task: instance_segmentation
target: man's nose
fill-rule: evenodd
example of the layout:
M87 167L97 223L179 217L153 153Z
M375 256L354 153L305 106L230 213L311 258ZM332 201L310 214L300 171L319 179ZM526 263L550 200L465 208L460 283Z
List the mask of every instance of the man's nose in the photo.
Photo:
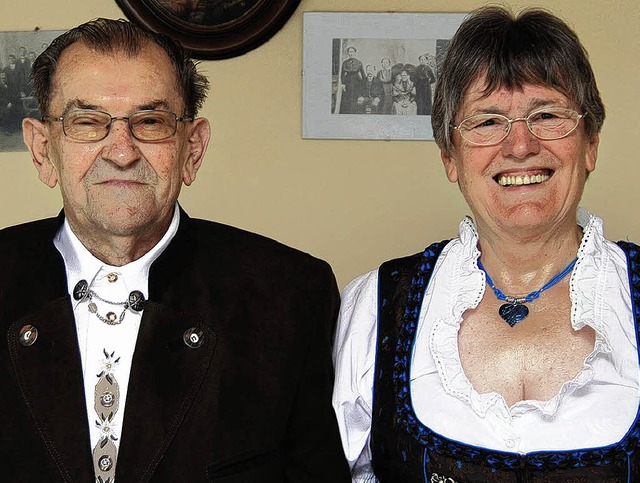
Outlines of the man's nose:
M118 117L120 118L113 118L110 126L110 130L107 136L104 140L105 146L102 152L103 158L108 160L119 166L124 167L137 161L141 155L138 146L129 126L128 118Z

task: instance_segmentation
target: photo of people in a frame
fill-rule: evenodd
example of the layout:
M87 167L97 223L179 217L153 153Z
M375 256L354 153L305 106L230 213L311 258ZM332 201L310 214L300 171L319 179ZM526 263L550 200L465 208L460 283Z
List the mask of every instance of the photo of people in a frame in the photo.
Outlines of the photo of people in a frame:
M433 88L437 78L439 62L447 48L450 40L400 39L332 39L332 85L331 112L335 114L392 115L431 116Z
M0 32L0 151L21 151L26 149L22 139L22 120L26 117L39 117L38 105L32 94L32 88L30 80L31 65L39 54L46 48L53 39L62 33L62 31L39 31L15 32Z

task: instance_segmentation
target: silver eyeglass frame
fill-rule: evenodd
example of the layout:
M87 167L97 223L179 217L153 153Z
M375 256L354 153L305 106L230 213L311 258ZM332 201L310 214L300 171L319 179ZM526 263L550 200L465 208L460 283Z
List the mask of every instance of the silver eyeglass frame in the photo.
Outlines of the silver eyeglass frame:
M524 121L529 132L538 139L546 141L562 139L571 134L578 126L580 122L588 113L586 112L582 114L573 109L556 107L548 108L536 109L524 117L518 117L512 119L500 114L488 113L477 114L464 119L457 125L450 125L453 129L458 131L463 139L468 143L479 146L491 146L499 144L507 138L510 133L513 123L520 121ZM576 118L575 126L563 135L556 137L544 137L537 134L533 131L530 120L533 116L542 112L550 112L555 112L562 111L575 114ZM487 117L488 116L500 118L507 122L507 126L502 137L498 140L487 143L480 143L469 139L463 134L465 131L462 127L462 125L475 118Z
M143 142L156 142L165 140L174 136L177 131L178 122L191 122L195 120L194 116L183 116L179 117L174 113L170 111L155 109L143 110L137 111L127 116L119 116L115 117L104 111L89 109L74 109L65 115L56 117L54 116L44 116L40 119L44 122L61 122L64 135L75 141L88 143L101 141L107 138L110 133L114 121L122 120L127 122L128 129L132 136L137 140ZM106 126L106 131L103 137L92 139L79 139L68 134L64 120L72 113L77 113L82 112L102 114L109 117L110 121ZM164 137L155 139L143 139L137 136L134 131L131 124L131 117L140 114L153 113L158 112L166 114L171 114L175 119L172 133Z

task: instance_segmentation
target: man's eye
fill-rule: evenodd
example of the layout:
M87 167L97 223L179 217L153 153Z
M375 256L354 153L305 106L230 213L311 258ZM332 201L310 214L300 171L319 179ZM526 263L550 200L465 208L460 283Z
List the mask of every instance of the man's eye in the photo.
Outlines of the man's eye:
M162 123L162 120L159 118L151 117L147 117L149 118L145 118L139 121L139 123L147 125L152 125L160 123Z
M147 127L152 126L160 125L166 123L162 117L156 116L146 116L141 118L133 120L136 125Z
M77 117L75 118L71 121L73 125L83 126L104 125L104 121L96 118L85 116L82 117Z

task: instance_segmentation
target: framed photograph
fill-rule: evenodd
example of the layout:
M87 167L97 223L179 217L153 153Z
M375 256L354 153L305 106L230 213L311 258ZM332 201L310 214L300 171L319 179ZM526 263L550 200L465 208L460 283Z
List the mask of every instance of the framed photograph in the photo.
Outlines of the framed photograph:
M165 34L177 40L197 58L204 59L222 59L241 55L261 45L274 35L288 20L299 4L301 0L115 0L118 5L129 19L153 31Z
M32 63L40 53L46 49L50 42L65 31L51 31L35 30L33 31L20 31L0 32L0 151L25 151L27 147L23 144L21 123L24 117L40 117L37 103L33 95L30 77Z
M466 14L305 12L304 16L303 39L303 138L311 139L326 138L336 139L427 140L433 139L430 120L433 91L441 63L450 41Z

